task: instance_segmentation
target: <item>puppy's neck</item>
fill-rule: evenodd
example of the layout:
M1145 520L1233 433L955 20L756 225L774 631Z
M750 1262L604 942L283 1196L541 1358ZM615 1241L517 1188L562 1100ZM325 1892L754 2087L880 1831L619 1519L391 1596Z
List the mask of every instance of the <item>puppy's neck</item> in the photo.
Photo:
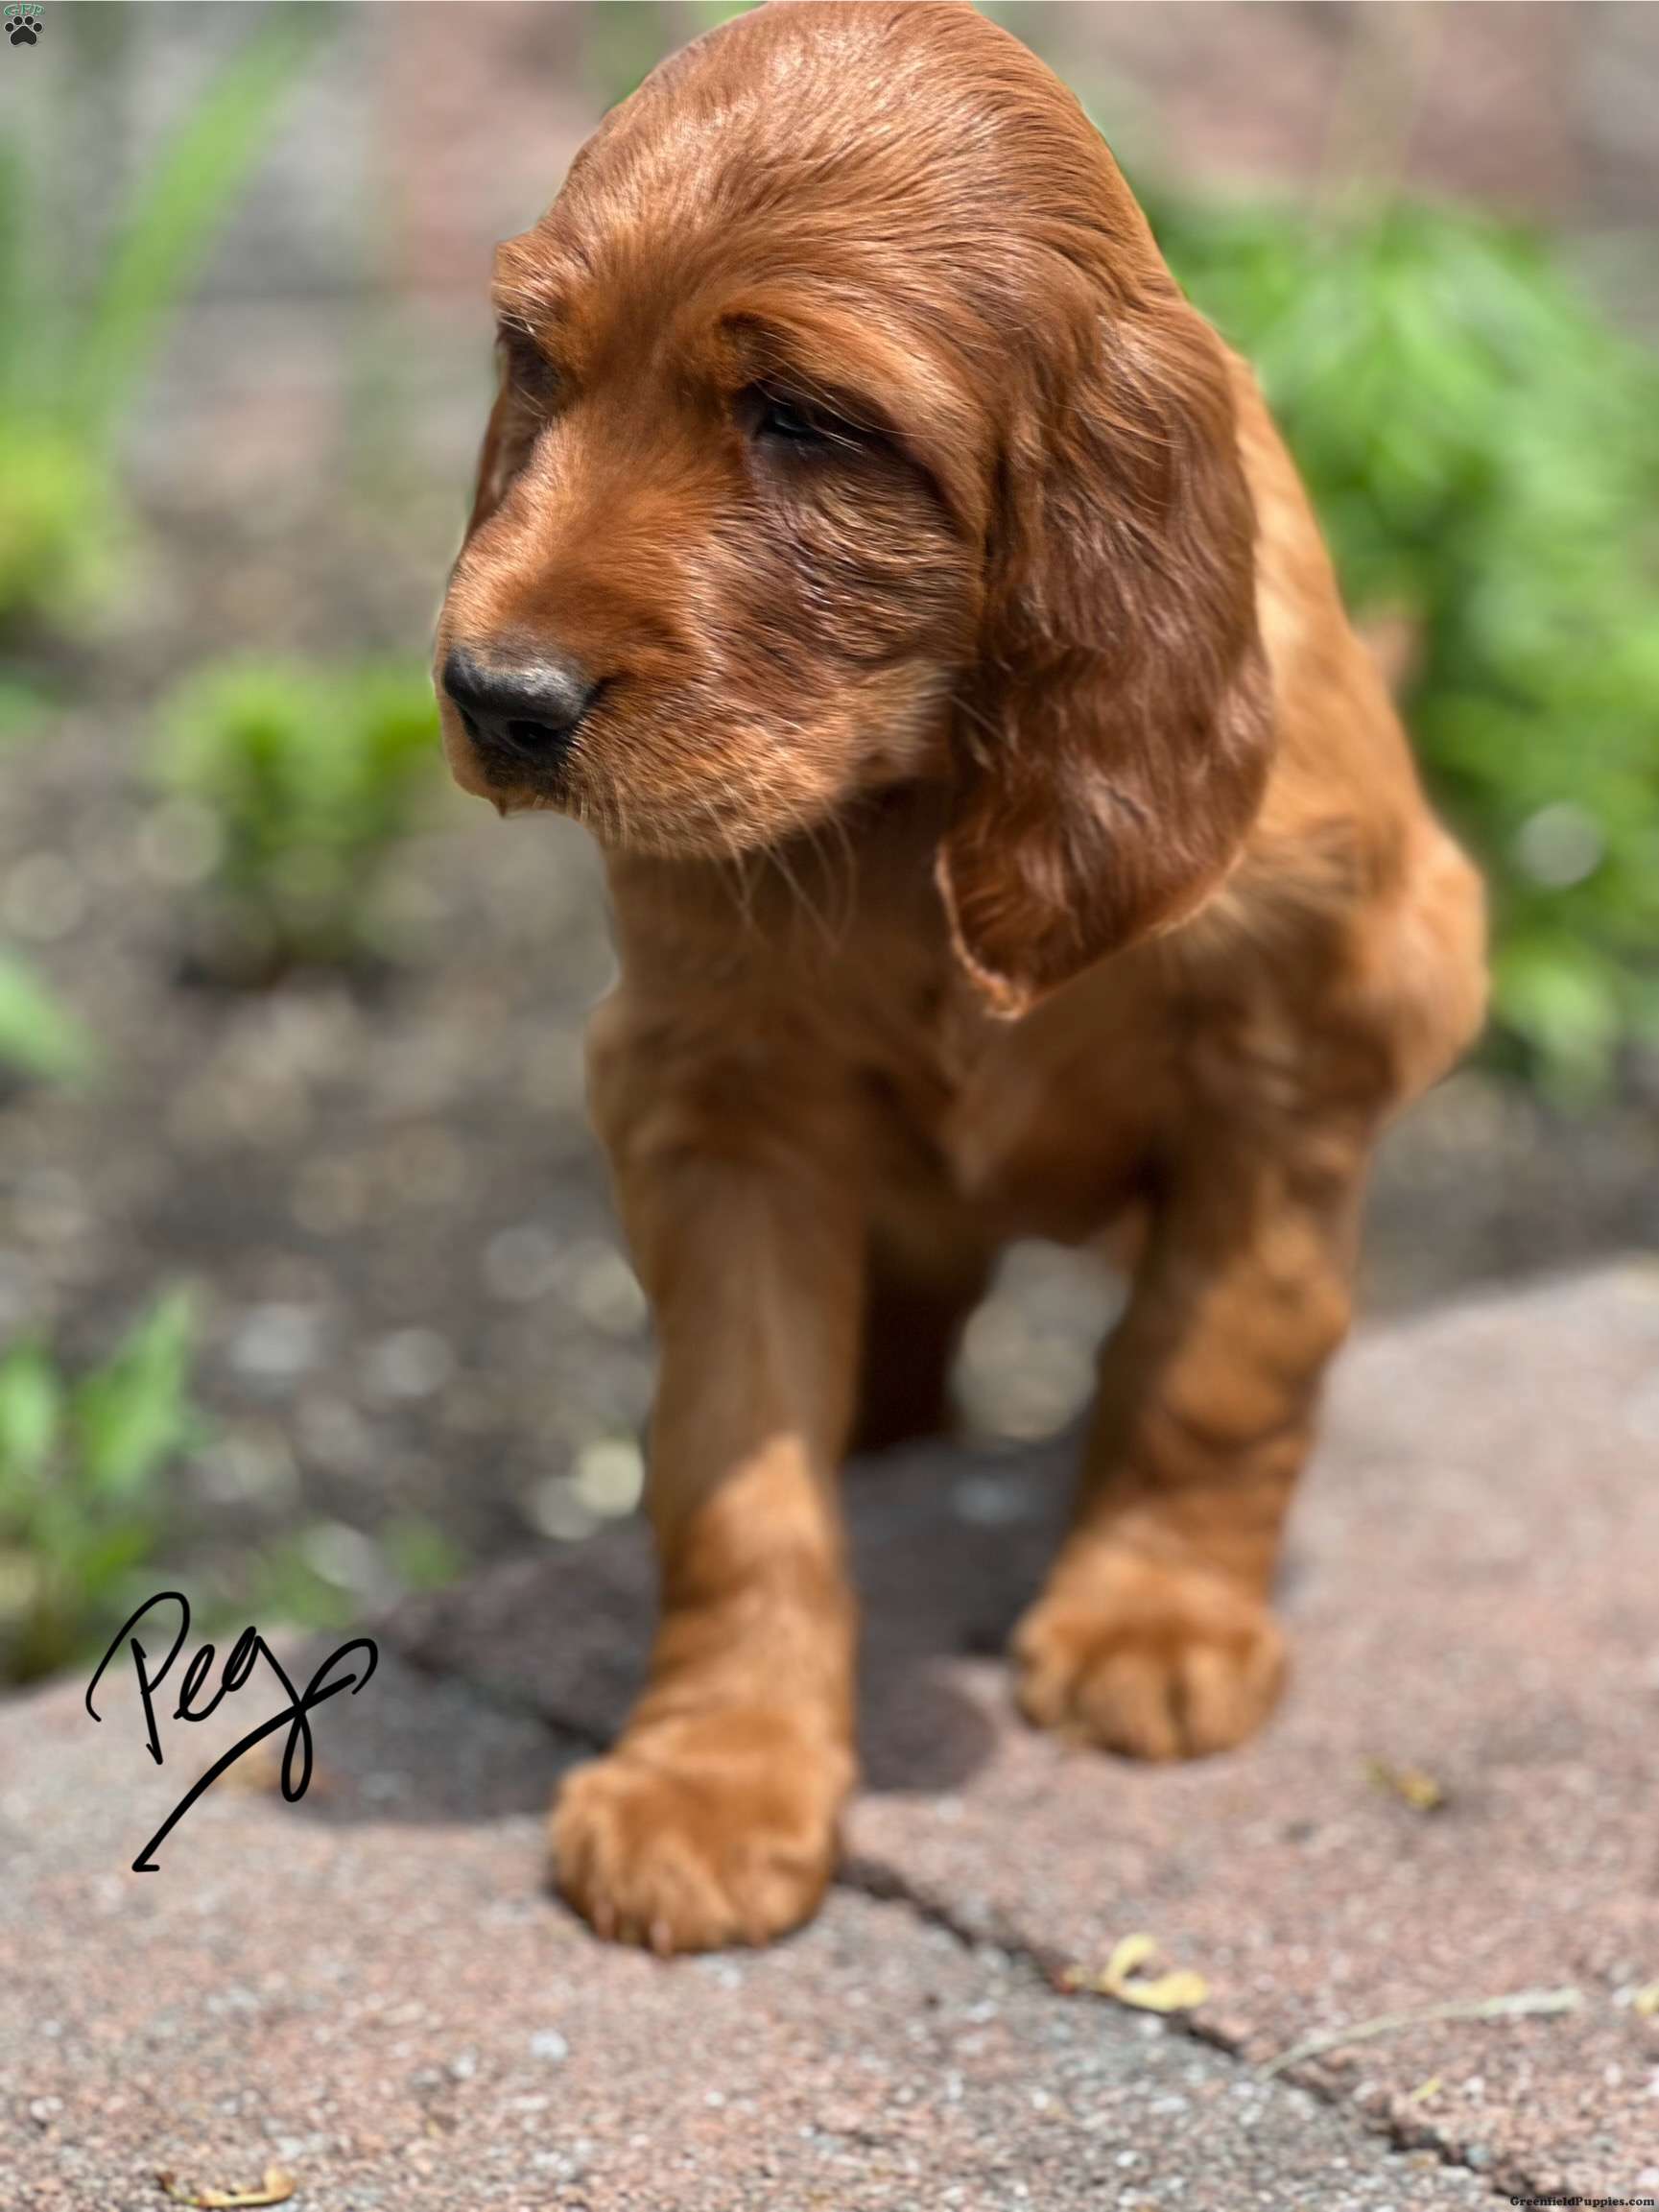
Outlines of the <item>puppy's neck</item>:
M916 782L864 797L815 826L773 844L733 857L668 858L611 849L605 857L624 970L659 967L666 958L688 975L695 962L711 981L776 967L820 989L862 976L866 987L898 953L907 968L917 961L950 966L948 929L935 880L935 862L946 817L947 796L937 785Z

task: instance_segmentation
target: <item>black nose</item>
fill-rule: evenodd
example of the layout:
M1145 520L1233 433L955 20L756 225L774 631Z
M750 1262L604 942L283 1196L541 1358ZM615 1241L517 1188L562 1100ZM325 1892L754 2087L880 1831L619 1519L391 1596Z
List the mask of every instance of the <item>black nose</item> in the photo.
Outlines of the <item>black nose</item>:
M516 663L486 661L465 646L453 647L444 663L443 684L474 741L548 766L558 760L569 748L600 687L576 661L564 655L546 654Z

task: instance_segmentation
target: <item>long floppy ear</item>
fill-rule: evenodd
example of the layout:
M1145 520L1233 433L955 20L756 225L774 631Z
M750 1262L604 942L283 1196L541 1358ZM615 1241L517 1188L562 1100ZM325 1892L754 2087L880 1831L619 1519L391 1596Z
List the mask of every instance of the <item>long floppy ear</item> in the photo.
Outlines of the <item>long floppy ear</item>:
M1227 871L1261 798L1271 746L1268 682L1254 612L1253 510L1237 450L1235 412L1223 349L1160 267L1130 298L1108 300L1082 270L1070 270L1002 446L979 666L960 702L955 739L955 794L937 871L958 951L994 1010L1010 1017L1105 955L1193 913Z

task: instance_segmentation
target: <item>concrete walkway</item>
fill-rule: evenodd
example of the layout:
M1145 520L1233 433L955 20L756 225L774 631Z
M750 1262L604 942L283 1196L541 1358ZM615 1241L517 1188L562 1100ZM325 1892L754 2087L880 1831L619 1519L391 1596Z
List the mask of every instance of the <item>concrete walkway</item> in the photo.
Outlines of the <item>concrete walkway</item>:
M1235 1756L1181 1771L1143 1772L1059 1748L1019 1726L994 1650L1039 1573L1064 1491L1062 1457L931 1455L855 1470L848 1484L867 1611L866 1791L852 1818L847 1875L817 1927L776 1951L667 1964L601 1947L541 1892L541 1808L562 1766L606 1737L626 1704L649 1618L649 1558L638 1530L481 1577L382 1624L374 1680L317 1712L318 1779L300 1805L281 1800L270 1758L250 1753L186 1815L145 1877L127 1867L198 1772L282 1701L253 1684L200 1727L163 1723L164 1769L148 1758L135 1691L111 1674L94 1727L76 1681L0 1709L0 2206L125 2212L166 2205L157 2172L183 2188L250 2189L279 2166L302 2212L799 2208L1365 2208L1478 2205L1513 2194L1659 2199L1659 1267L1636 1263L1363 1338L1341 1367L1285 1592L1300 1662L1292 1699L1266 1739ZM1055 1986L1142 1931L1210 1993L1183 2025ZM1312 2052L1270 2078L1261 2069L1312 2038L1440 2007L1460 2010Z

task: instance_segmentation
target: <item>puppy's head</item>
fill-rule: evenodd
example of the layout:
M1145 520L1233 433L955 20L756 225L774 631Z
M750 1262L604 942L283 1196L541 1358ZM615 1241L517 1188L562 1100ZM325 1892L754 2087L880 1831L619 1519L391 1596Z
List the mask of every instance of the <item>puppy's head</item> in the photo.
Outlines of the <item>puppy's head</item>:
M437 663L449 757L461 782L507 808L559 806L614 842L670 853L736 852L777 841L896 781L939 777L953 794L937 879L960 951L993 1005L1009 1013L1132 937L1190 913L1224 872L1261 795L1268 716L1253 604L1252 528L1222 351L1175 289L1106 150L1062 85L1014 39L956 5L768 8L729 23L658 69L584 147L550 214L497 256L501 384L484 448L474 512L439 622Z

